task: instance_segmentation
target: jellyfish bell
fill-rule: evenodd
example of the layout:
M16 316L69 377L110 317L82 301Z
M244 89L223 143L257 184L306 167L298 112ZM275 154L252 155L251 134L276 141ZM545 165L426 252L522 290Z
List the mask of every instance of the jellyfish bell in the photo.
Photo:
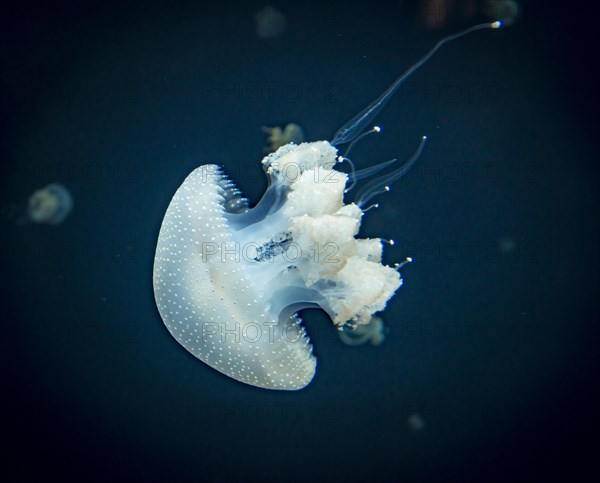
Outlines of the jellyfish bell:
M343 205L343 192L348 176L333 169L337 151L325 141L284 146L263 161L270 180L270 186L259 204L251 210L222 171L216 165L204 165L192 172L178 190L170 204L161 227L154 266L154 288L158 308L169 330L192 354L225 374L250 384L271 389L301 389L312 379L316 365L309 340L296 314L301 308L322 307L338 326L352 320L367 324L372 313L383 309L388 300L401 283L398 271L382 265L380 240L356 240L362 213L356 204Z
M354 201L345 200L349 185L370 177L392 164L388 162L347 174L335 168L347 158L338 154L338 147L355 141L406 78L419 67L445 42L482 28L497 28L485 23L444 39L370 105L338 130L331 142L321 141L283 145L262 160L270 185L258 204L252 208L224 172L217 165L203 165L193 171L178 189L168 207L159 233L153 271L154 294L159 312L167 328L177 341L197 358L226 375L244 383L268 389L300 390L312 380L317 364L310 341L298 316L300 309L321 307L338 328L368 325L375 313L381 311L402 283L399 271L403 264L392 267L382 264L382 240L357 238L364 212L363 207L372 197L389 189L389 184L403 176L421 153L425 137L410 161L391 173L371 180L357 194Z
M27 215L29 220L36 223L56 225L63 222L73 209L73 199L67 188L61 184L54 183L34 192L30 197L28 202Z

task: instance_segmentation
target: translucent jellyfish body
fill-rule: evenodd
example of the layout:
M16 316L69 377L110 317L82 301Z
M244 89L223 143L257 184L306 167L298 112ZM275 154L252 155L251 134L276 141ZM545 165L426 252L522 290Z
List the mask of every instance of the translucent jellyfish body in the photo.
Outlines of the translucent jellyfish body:
M390 161L346 174L335 167L348 159L338 153L338 146L350 143L346 154L401 84L446 42L483 28L499 28L500 22L475 26L443 39L426 55L393 83L385 92L338 130L331 142L323 141L283 145L262 160L270 184L259 203L251 208L233 183L217 165L204 165L194 170L177 190L167 209L159 234L153 270L154 293L158 309L167 328L177 341L197 358L224 374L244 383L268 389L297 390L306 386L315 375L316 361L310 341L297 314L304 308L321 307L337 327L350 330L370 323L374 313L381 311L402 283L398 268L382 265L382 240L357 238L364 212L362 207L374 196L388 190L390 184L404 175L422 151L425 137L411 159L390 173L371 180L360 189L352 202L345 202L345 194L360 180L374 175L392 165ZM356 332L350 343L366 342L368 336L376 343L382 340L382 324L373 323L371 329L380 328L374 339L368 330Z
M157 306L170 332L190 352L214 368L240 381L265 388L294 390L304 387L313 377L316 366L311 344L295 312L308 307L322 307L336 325L369 323L373 313L382 310L402 281L396 269L381 264L382 246L379 239L356 239L363 212L355 203L343 204L343 197L348 175L334 169L338 150L325 141L282 146L264 159L263 164L270 178L270 186L258 205L250 210L230 180L216 165L201 166L191 173L173 197L160 230L154 269L154 283Z
M60 184L54 183L48 185L42 189L35 191L29 198L27 213L29 219L36 223L42 223L55 225L63 222L73 209L73 200L71 195L67 188Z

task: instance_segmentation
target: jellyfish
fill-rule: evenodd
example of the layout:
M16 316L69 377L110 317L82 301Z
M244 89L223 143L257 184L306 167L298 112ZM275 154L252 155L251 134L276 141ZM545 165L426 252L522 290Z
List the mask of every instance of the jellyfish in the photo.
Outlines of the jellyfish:
M520 16L521 8L519 4L516 0L485 0L482 7L484 14L491 18L501 18L503 25L509 26L515 23Z
M373 316L368 324L358 324L354 327L348 326L343 327L338 333L340 340L347 345L352 346L358 346L366 344L368 342L375 346L381 345L385 339L386 328L381 317Z
M418 432L424 429L425 425L425 421L422 416L418 413L414 413L407 418L407 424L410 430L414 432Z
M33 222L55 225L62 223L73 209L73 200L71 194L65 186L57 183L52 183L43 188L36 191L30 196L28 204L27 213L28 219Z
M421 15L426 29L439 29L447 25L450 20L461 20L470 19L478 15L482 15L490 19L499 19L505 27L514 24L519 17L521 8L517 0L479 0L467 2L458 2L455 0L425 0L419 3Z
M389 190L389 185L403 176L419 156L424 146L425 136L413 155L406 163L385 175L373 176L392 165L392 161L347 173L338 168L344 163L350 164L347 154L355 142L376 129L365 132L366 128L403 82L432 56L444 43L480 29L500 27L500 22L475 26L444 39L400 77L379 97L337 131L332 140L286 144L264 158L262 164L269 180L268 189L253 208L218 165L202 165L191 172L174 194L160 227L153 269L153 289L158 310L169 332L190 353L214 369L238 381L265 389L298 390L308 385L315 374L317 361L309 338L298 314L303 308L322 308L338 328L368 325L374 314L383 310L402 282L400 271L404 262L393 267L382 264L383 239L357 238L363 217L372 198ZM350 200L345 199L357 183L371 177ZM345 154L337 154L342 145L346 145Z
M270 6L266 6L258 12L255 16L257 36L264 39L277 37L283 33L286 25L286 18L281 12Z
M516 242L513 238L509 237L503 237L498 240L498 248L501 253L506 254L511 253L515 251L517 247L517 243Z
M264 152L268 153L276 151L280 147L290 143L299 144L305 141L305 137L302 128L298 124L292 123L288 123L283 130L279 127L262 127L262 131L267 134L267 139L268 145L263 148Z

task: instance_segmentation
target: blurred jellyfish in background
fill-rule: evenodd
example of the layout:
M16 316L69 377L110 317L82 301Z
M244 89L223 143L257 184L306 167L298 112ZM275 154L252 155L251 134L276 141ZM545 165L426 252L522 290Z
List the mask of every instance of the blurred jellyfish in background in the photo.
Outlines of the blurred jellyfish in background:
M270 6L266 6L258 12L255 16L257 36L263 39L274 38L280 36L284 31L286 24L286 18L282 13Z
M483 13L489 18L493 18L500 19L504 25L509 26L513 24L516 21L520 14L520 4L514 0L486 0L483 4L482 9Z
M381 345L385 339L386 328L381 317L373 316L370 322L364 325L357 325L351 329L345 327L337 332L341 341L350 346L358 346L366 344L368 342L375 346Z
M438 29L442 27L447 23L448 17L455 8L455 0L424 0L421 4L421 14L425 27L430 30ZM471 2L469 6L474 6Z
M410 415L407 419L407 424L410 430L414 432L417 432L423 430L425 426L425 422L421 415L418 413L417 413Z
M279 127L262 127L262 131L267 134L267 145L262 149L266 153L274 152L280 147L290 143L299 144L305 141L305 136L301 127L297 124L293 123L288 123L283 130Z
M517 247L517 245L514 239L510 237L503 237L498 240L498 248L500 252L506 254L511 253L515 251Z
M420 15L423 23L427 29L432 30L441 28L455 20L471 20L480 15L484 15L490 20L501 20L504 26L512 25L517 19L520 13L520 4L515 0L476 0L468 2L453 0L425 0L419 3L420 7Z
M27 211L27 216L29 220L36 223L56 225L62 223L70 213L73 207L73 200L71 194L62 184L54 183L34 192L29 199Z

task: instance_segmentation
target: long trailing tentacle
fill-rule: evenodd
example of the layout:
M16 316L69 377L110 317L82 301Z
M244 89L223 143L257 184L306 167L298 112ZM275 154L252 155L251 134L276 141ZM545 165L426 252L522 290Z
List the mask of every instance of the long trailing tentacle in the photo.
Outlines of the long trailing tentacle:
M455 34L447 36L438 42L429 52L413 65L403 74L384 92L376 99L339 129L330 142L333 146L338 146L352 141L357 138L364 129L384 107L399 87L416 71L422 66L445 44L475 31L490 28L496 29L501 27L502 21L496 21L491 23L484 23L473 26Z

